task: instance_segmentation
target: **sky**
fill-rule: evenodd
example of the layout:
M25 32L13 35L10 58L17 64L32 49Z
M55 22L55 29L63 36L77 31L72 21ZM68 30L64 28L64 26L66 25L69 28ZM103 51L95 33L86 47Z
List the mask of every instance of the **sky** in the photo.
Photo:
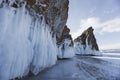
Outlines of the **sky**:
M94 33L97 40L97 42L99 46L100 49L120 49L120 0L68 0L70 1L69 4L69 11L68 15L69 13L67 24L68 27L70 28L73 39L74 39L80 35L81 35L82 32L86 29L91 26L94 28Z

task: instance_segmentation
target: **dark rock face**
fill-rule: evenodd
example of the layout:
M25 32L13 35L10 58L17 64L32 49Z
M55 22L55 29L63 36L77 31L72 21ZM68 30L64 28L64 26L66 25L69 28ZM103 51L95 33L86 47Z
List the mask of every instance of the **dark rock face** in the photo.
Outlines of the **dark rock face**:
M88 45L91 45L92 50L96 50L99 51L98 45L96 41L96 39L93 32L95 30L91 27L90 27L81 34L83 35L81 35L74 40L74 42L80 42L81 44L86 46L86 45L88 41Z
M46 25L47 23L50 27L53 33L56 34L56 35L59 39L62 34L62 32L66 24L68 16L69 2L68 0L13 0L11 4L10 2L12 1L10 0L5 0L1 1L2 3L0 5L1 6L5 3L12 7L17 8L21 7L21 5L22 7L24 3L26 3L26 7L30 13L35 19L37 18L41 19L40 15L43 15L46 22Z
M57 60L58 53L60 53L61 56L62 54L62 58L65 57L69 58L74 56L73 49L73 43L70 33L69 35L70 30L65 26L67 21L68 15L68 9L69 1L67 0L0 0L0 8L1 10L0 15L3 16L1 20L3 19L0 24L1 25L0 32L0 37L4 37L4 38L0 40L0 53L6 55L2 57L1 61L5 59L6 60L4 64L8 64L7 68L8 68L5 72L2 70L6 70L6 65L3 65L0 69L1 72L3 71L4 73L1 73L0 74L1 75L3 79L0 76L0 80L4 80L13 79L19 77L21 77L27 75L30 70L34 75L36 75L42 70L55 64ZM2 23L8 24L10 25L3 26L5 25ZM7 31L4 32L5 28ZM56 46L56 42L58 43ZM8 55L12 55L12 57L10 56ZM9 40L7 39L10 38ZM13 47L10 46L12 45Z
M56 35L57 44L59 45L64 43L64 40L67 39L71 40L71 44L70 42L69 46L73 46L73 42L70 33L69 35L70 29L67 28L66 24L68 16L69 2L69 0L12 0L14 1L8 0L3 0L1 4L0 2L0 6L4 5L2 4L6 4L10 7L12 7L16 8L16 9L21 7L25 5L23 4L27 4L25 6L26 10L27 10L33 19L34 22L37 18L40 22L43 18L44 19L45 23L46 24L49 26L50 32L55 38L54 34L55 35Z
M68 16L68 11L69 1L67 0L39 0L35 2L35 0L27 0L27 2L31 10L32 9L36 13L44 15L45 20L46 22L50 27L54 34L57 34L55 35L59 38L62 34L62 32L66 24L66 23Z
M62 32L62 34L60 38L57 38L57 44L60 45L62 43L64 43L64 40L67 39L71 41L69 45L70 46L72 47L73 45L73 41L70 33L70 29L66 26L65 26Z
M93 32L95 30L91 27L88 28L88 29L84 31L81 35L74 40L74 44L75 48L74 46L75 52L75 54L88 55L101 55L100 51L99 53L99 48L97 43L96 40L96 39Z
M66 58L70 58L74 56L74 54L73 41L70 33L70 29L66 26L65 26L62 32L62 36L61 34L60 38L57 38L57 43L59 51L58 56L58 58L63 58L61 59Z
M68 9L69 1L67 0L49 0L49 4L47 9L44 15L45 15L46 20L48 24L52 29L54 33L55 33L57 37L60 37L66 24L66 23L68 16Z

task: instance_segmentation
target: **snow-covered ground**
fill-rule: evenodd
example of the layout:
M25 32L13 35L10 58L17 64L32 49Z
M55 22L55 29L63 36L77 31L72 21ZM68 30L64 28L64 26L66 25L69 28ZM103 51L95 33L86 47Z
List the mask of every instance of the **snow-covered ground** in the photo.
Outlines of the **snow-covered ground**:
M103 53L103 56L78 56L78 55L71 59L67 60L62 60L58 61L56 65L40 73L36 76L31 77L23 79L21 80L120 80L120 53Z

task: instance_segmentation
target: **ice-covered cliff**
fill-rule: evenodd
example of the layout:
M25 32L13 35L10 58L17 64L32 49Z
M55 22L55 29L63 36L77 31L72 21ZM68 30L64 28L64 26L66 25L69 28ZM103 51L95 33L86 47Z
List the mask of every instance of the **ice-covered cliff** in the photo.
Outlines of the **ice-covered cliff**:
M55 43L57 43L63 34L63 30L66 24L67 19L68 15L68 4L69 4L68 0L0 0L0 80L5 80L12 79L22 77L26 75L31 71L33 74L37 74L42 70L47 67L49 67L55 64L57 59L57 55L59 55L59 53L66 54L65 57L72 57L74 53L70 53L69 49L71 48L70 46L71 42L68 38L63 40L59 45ZM60 45L64 45L64 53L62 50L59 46ZM73 54L70 56L68 55ZM61 57L64 58L64 56Z
M58 50L59 54L58 52L58 58L72 58L74 55L74 46L72 38L70 33L70 29L66 26L65 26L62 32L62 34L60 38L57 38L57 42L58 48L59 52Z
M90 55L100 55L100 54L97 42L93 32L95 30L91 27L88 28L88 29L84 31L81 35L74 40L75 52L77 54Z

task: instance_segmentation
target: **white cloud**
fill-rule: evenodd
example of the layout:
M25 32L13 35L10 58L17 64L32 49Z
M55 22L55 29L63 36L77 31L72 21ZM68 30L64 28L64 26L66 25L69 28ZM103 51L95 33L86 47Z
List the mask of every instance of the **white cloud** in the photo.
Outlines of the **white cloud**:
M100 22L99 19L100 18L91 17L93 18L84 19L80 21L80 26L82 27L95 26L101 23L98 22Z
M80 27L77 31L77 32L72 33L74 39L78 36L86 29L91 26L95 29L95 33L101 33L99 34L107 33L116 32L120 32L120 18L114 18L114 19L103 22L99 19L101 18L93 17L92 17L90 18L84 19L80 21Z
M115 19L108 21L107 21L104 23L102 23L101 28L102 26L102 30L100 31L105 32L120 32L120 18L115 18Z
M74 39L78 36L86 29L91 26L94 26L94 28L99 26L96 25L100 24L99 21L100 23L99 18L97 18L91 17L93 18L84 19L80 21L80 27L76 32L72 33L72 36Z

